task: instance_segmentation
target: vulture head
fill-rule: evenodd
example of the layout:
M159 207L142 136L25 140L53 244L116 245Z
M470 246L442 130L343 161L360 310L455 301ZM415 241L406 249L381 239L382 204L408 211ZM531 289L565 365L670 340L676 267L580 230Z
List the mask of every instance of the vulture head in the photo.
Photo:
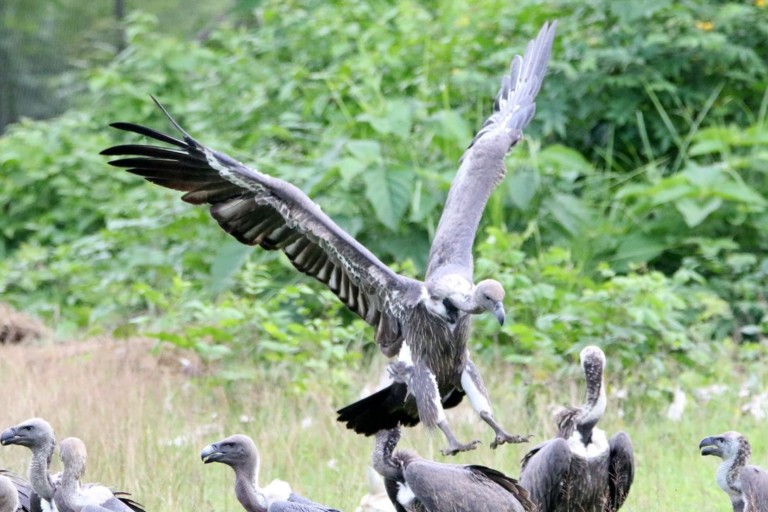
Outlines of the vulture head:
M258 452L255 444L250 437L243 435L233 435L222 440L204 447L200 454L202 461L206 464L214 462L219 462L228 465L234 469L240 466L255 467L258 462Z
M503 303L505 296L505 292L501 284L497 280L488 279L479 282L475 287L473 301L480 312L487 311L493 313L500 325L503 325L505 320L505 311Z
M731 459L741 455L744 459L745 464L751 455L751 448L746 438L738 432L730 431L718 435L704 438L699 445L700 452L702 456L711 455L719 457L725 460Z
M604 353L598 346L586 346L580 353L580 362L584 372L587 383L593 385L601 382L606 363L606 358Z
M60 458L65 469L69 471L79 479L85 472L87 455L87 451L83 442L79 438L69 437L60 442Z
M55 446L56 439L54 431L48 422L40 418L33 418L13 427L7 429L0 434L0 442L3 446L12 445L18 445L26 447L32 450L47 446Z

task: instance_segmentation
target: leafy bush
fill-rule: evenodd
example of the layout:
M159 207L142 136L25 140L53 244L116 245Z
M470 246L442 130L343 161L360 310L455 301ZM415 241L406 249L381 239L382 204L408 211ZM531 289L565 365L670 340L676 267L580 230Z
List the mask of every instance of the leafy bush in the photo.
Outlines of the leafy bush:
M541 146L535 136L510 154L506 181L490 199L477 249L477 276L495 275L505 283L515 319L501 331L478 318L475 344L501 351L510 362L536 361L542 369L554 370L582 344L595 341L610 348L634 375L659 376L673 364L704 372L725 337L759 341L766 333L766 260L765 104L756 106L765 63L751 64L764 48L727 21L758 8L663 2L620 10L601 0L553 5L534 2L425 5L410 0L379 4L356 2L263 2L246 24L220 27L205 42L185 43L159 34L153 17L134 15L128 28L129 46L112 64L85 72L79 107L50 122L21 122L0 139L0 167L5 185L0 190L0 292L5 300L55 321L60 332L91 331L141 332L197 350L209 360L224 360L228 379L248 377L250 360L334 367L355 358L372 334L316 285L297 275L279 255L240 246L222 233L204 210L181 203L176 195L108 167L98 151L139 137L105 129L110 121L133 121L166 130L168 124L148 98L153 93L202 142L300 186L341 225L387 262L398 261L408 275L418 275L461 152L490 109L491 99L510 58L547 18L560 17L553 73L546 79L532 133L557 134L562 143ZM614 133L594 152L584 145L583 134ZM685 51L704 60L699 67L667 55ZM713 20L713 30L695 24L704 13ZM759 33L763 22L754 15L748 22ZM679 24L683 37L667 36Z

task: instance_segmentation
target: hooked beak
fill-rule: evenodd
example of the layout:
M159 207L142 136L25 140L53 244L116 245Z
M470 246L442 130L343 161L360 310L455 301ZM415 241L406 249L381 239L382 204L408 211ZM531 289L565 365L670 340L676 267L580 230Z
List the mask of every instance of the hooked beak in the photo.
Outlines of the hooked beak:
M7 446L5 445L16 444L13 442L21 437L17 435L16 429L12 427L4 431L0 435L0 445Z
M699 448L702 456L710 455L721 456L720 448L716 446L715 441L713 437L707 437L702 440L699 445Z
M493 313L496 318L501 326L503 326L505 321L505 312L504 307L502 302L497 302L494 308Z
M204 447L200 454L202 461L206 464L213 462L216 462L221 454L218 450L218 446L214 443Z

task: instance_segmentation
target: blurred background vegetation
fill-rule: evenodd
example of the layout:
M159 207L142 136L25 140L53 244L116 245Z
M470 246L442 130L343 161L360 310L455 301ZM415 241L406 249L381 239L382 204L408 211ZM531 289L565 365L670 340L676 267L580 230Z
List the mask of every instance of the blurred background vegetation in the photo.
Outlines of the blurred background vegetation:
M508 159L508 176L489 202L475 248L478 278L497 277L507 288L508 322L500 331L490 318L476 321L472 351L530 370L521 377L536 385L560 373L586 343L601 344L629 394L667 402L675 388L705 385L719 367L749 375L766 354L768 295L768 12L764 2L579 0L466 1L248 0L180 3L169 0L106 2L7 0L0 5L0 183L0 297L17 308L41 316L61 338L102 334L124 337L141 334L197 351L225 383L254 377L256 364L331 373L338 382L352 382L346 368L367 353L375 353L371 330L340 307L330 292L294 271L282 256L241 246L221 232L204 209L183 204L176 195L109 167L99 150L136 139L107 128L111 121L132 121L168 131L169 126L148 96L155 95L191 134L204 143L302 187L337 222L400 272L421 276L432 235L460 155L490 110L500 79L511 60L546 20L558 19L558 36L534 122Z

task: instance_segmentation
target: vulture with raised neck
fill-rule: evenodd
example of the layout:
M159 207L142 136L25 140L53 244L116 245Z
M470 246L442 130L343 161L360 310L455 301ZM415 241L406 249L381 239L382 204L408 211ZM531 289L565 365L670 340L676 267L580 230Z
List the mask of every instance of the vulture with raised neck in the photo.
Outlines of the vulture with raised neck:
M17 445L26 447L31 450L32 456L29 468L29 479L31 486L34 491L31 510L35 510L35 500L39 499L39 509L44 512L53 511L59 511L54 501L54 494L61 481L62 473L51 475L48 470L56 447L56 438L54 430L48 422L40 418L33 418L7 429L0 434L0 442L3 446L10 445ZM129 507L133 512L145 512L141 506L130 499L129 494L119 491L113 491L114 496Z
M8 428L0 434L0 442L3 446L12 445L24 446L29 449L32 453L29 469L29 480L32 488L37 496L41 510L46 511L53 511L57 510L53 502L53 496L60 474L50 475L49 468L56 446L56 439L54 431L48 422L40 418L32 418L14 427Z
M702 456L711 455L719 457L723 460L718 467L716 480L720 488L728 494L733 507L734 512L768 512L768 471L762 468L748 464L751 456L751 447L747 439L738 432L730 431L718 435L704 438L699 445Z
M460 443L450 430L443 408L457 405L466 393L476 411L496 431L492 447L509 442L527 442L527 436L509 435L494 419L486 389L466 350L471 315L492 312L501 324L504 320L503 287L495 280L474 281L472 247L481 216L491 192L505 178L504 156L522 137L522 130L534 116L535 100L547 68L555 31L555 23L545 24L536 39L529 44L524 57L516 56L496 98L494 112L480 129L461 159L461 165L449 191L430 251L424 282L397 274L341 228L295 185L248 167L226 155L201 144L184 131L160 104L156 102L182 137L173 137L143 126L121 122L110 126L147 137L168 145L129 144L107 148L101 154L126 157L109 162L158 185L185 192L181 199L192 204L210 204L210 213L223 229L242 243L284 252L295 268L325 284L351 310L376 330L375 340L386 357L396 356L414 366L413 378L408 384L398 383L339 411L339 419L356 432L368 435L402 424L411 426L421 421L429 428L440 428L450 444L444 452L450 454L475 448L478 442Z
M200 454L202 461L206 464L217 462L229 465L235 472L235 494L239 502L247 512L338 512L336 510L311 501L293 492L290 485L286 482L281 480L274 480L264 488L259 485L260 457L256 445L248 435L237 434L204 447Z
M378 431L372 458L373 467L385 478L385 487L392 502L398 512L534 512L534 504L529 500L528 493L517 481L494 469L478 465L446 464L424 459L412 452L403 450L394 451L400 439L400 428Z
M112 490L99 484L90 484L82 485L81 480L86 470L87 451L85 445L79 438L69 437L60 442L60 458L64 468L54 494L54 502L59 512L81 512L87 507L113 512L131 512L140 509L138 504L125 498L116 496Z
M632 442L625 432L616 433L609 441L604 431L596 427L605 411L607 399L603 377L606 361L603 351L597 346L588 346L581 351L580 358L586 381L586 396L584 405L580 407L567 407L555 416L558 429L556 437L533 448L523 457L520 483L530 492L532 501L537 504L539 512L614 512L622 506L629 492L634 476L634 462Z
M39 496L35 493L29 481L13 472L5 469L0 469L0 485L2 488L0 500L0 512L5 512L9 510L24 512L37 511L41 510L40 500ZM12 486L13 490L12 497L8 485ZM14 503L16 508L12 508Z

